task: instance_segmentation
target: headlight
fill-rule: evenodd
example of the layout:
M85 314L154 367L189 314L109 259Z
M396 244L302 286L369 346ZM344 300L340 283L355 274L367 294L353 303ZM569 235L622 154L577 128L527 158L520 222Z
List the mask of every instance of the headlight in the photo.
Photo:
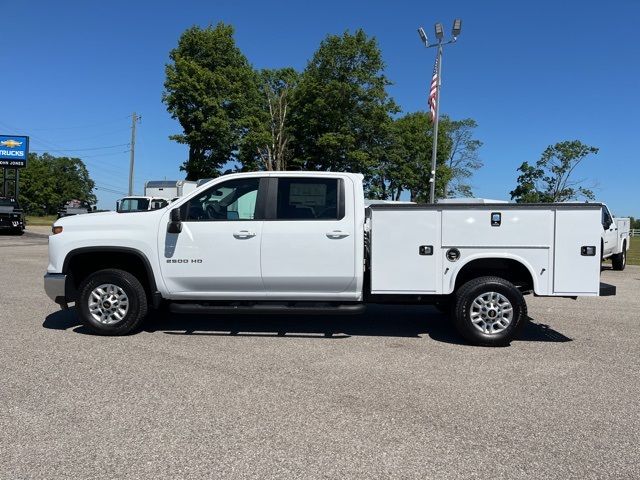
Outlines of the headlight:
M58 233L62 233L63 229L63 227L61 226L52 226L52 231L53 235L60 234Z

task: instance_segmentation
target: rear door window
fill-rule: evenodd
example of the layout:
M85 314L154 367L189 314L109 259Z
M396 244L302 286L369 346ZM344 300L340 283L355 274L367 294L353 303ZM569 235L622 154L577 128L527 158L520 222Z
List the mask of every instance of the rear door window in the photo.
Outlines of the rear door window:
M288 178L278 178L276 219L281 220L338 220L342 217L339 207L340 200L338 179Z

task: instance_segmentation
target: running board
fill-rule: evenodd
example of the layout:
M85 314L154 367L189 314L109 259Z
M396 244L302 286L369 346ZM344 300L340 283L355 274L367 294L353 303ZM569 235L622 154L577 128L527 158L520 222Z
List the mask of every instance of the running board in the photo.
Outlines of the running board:
M216 305L193 303L171 303L169 306L170 311L174 313L189 314L225 314L229 313L238 314L297 314L320 315L351 314L357 314L362 313L365 309L365 303L349 304L337 304L307 303L299 302L301 303L286 304L270 303L242 305Z

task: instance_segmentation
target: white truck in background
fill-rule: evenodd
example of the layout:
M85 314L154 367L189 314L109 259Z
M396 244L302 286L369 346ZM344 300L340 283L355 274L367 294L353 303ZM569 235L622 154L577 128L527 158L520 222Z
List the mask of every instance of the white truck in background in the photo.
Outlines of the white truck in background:
M629 217L613 217L607 206L603 204L602 209L602 225L603 229L601 242L602 260L611 259L613 269L620 271L625 269L627 253L630 246L630 230L631 222Z
M116 211L120 213L135 212L154 210L157 210L166 207L172 200L161 197L141 196L129 196L121 199L116 202Z
M46 294L63 308L74 302L82 322L101 335L124 335L140 327L149 309L166 305L172 312L209 314L232 313L296 313L301 315L318 314L362 313L367 304L434 304L449 312L452 322L463 337L474 344L492 346L508 344L528 320L524 295L567 297L615 295L615 287L600 282L602 204L543 204L469 203L425 205L409 204L373 204L365 208L362 174L288 171L233 174L214 179L160 210L128 213L109 212L65 218L55 221L49 241L49 261L44 281Z
M199 182L186 180L174 181L161 180L163 181L149 181L145 182L144 195L124 197L116 202L116 211L121 213L152 210L156 210L164 207L181 197L190 193L197 188Z

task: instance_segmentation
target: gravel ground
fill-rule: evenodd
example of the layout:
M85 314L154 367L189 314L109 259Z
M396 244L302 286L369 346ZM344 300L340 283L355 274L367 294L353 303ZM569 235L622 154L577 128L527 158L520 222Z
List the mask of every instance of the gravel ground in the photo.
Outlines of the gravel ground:
M629 267L623 272L603 271L603 281L618 285L617 297L570 299L527 298L532 322L509 348L491 349L466 346L437 311L428 307L370 308L365 315L344 318L152 316L145 331L129 337L104 338L91 335L78 323L74 311L60 311L43 293L42 278L46 265L46 237L27 232L23 237L0 236L0 318L3 328L0 350L0 478L337 478L497 479L640 478L640 314L640 267Z

